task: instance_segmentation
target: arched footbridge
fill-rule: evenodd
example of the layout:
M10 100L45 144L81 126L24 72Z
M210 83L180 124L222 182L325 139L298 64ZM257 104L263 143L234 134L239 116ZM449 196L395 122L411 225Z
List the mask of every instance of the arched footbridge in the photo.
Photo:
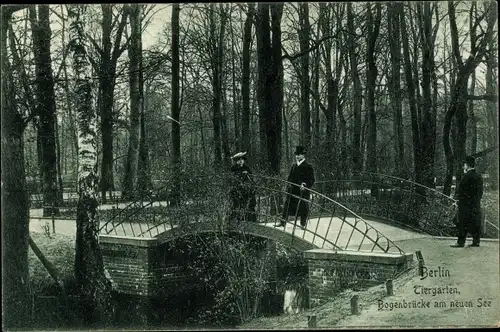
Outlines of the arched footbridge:
M117 290L129 294L152 296L160 294L167 284L174 286L185 281L185 277L168 261L158 259L164 252L165 245L181 237L209 233L232 233L245 234L282 243L303 253L309 265L310 298L312 305L320 303L326 294L334 293L354 280L383 282L408 269L412 261L412 254L405 254L396 241L431 235L442 235L452 228L451 219L455 212L452 199L447 201L442 196L437 214L419 218L413 204L422 204L421 211L433 208L434 194L404 187L363 179L351 183L328 180L319 180L314 188L309 190L310 198L296 197L301 203L309 205L306 228L301 228L298 208L293 215L286 219L282 217L283 206L288 194L287 188L294 185L281 179L255 174L247 186L255 193L256 200L255 209L238 211L233 211L228 196L229 191L227 175L192 178L180 184L177 204L167 203L164 195L175 187L171 182L149 194L148 198L125 204L117 209L101 211L100 237L105 265ZM377 203L384 206L384 213L377 214ZM387 215L389 207L395 213ZM275 227L284 221L285 227ZM361 210L362 214L355 213L355 208Z
M284 180L255 174L251 185L256 195L256 206L254 211L238 211L234 214L227 198L214 192L212 196L194 195L181 199L179 204L175 206L154 198L161 196L157 190L157 195L151 195L149 201L132 202L122 209L110 211L104 218L100 231L101 237L123 237L155 239L160 244L183 236L211 232L238 232L278 241L302 251L316 248L321 249L347 250L390 253L390 252L401 253L403 252L390 238L403 239L418 236L417 230L405 229L379 221L367 220L346 206L313 189L308 189L310 200L295 196L301 203L309 205L306 228L302 228L299 221L298 210L286 220L282 218L282 210L287 194L286 188L295 185ZM246 221L244 217L255 212L255 221ZM242 220L230 220L233 215L242 215ZM282 222L286 223L284 227L278 227Z

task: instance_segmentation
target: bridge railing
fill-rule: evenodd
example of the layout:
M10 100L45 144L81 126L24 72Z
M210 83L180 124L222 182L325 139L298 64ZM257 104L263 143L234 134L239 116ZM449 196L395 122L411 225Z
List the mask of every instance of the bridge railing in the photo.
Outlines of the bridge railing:
M250 194L252 201L240 208L235 207L230 200L231 182L229 173L220 175L191 179L195 182L180 189L182 197L176 206L160 200L161 195L151 195L149 202L133 202L120 211L110 211L100 230L101 234L120 235L139 237L153 237L165 231L172 229L203 222L212 222L222 229L229 223L248 222L263 223L270 227L284 223L285 237L290 236L292 240L300 238L311 243L318 248L328 248L342 250L352 250L394 252L403 252L400 248L380 232L370 225L360 216L341 204L314 190L307 190L310 198L289 194L287 189L295 184L279 179L260 175L253 175L251 180L237 189ZM287 197L297 199L299 203L290 216L283 216L283 210ZM300 211L303 204L309 206L306 213L307 225L304 229L300 227ZM165 190L172 186L172 183L168 183L159 190Z
M395 252L403 253L400 248L383 234L368 223L360 216L342 204L313 189L306 189L297 195L290 192L293 187L300 188L296 184L277 178L260 175L253 175L257 197L257 222L280 224L285 223L284 230L295 238L300 238L310 242L320 248L327 248L343 250ZM282 213L287 210L290 200L297 200L297 205L293 207L290 215ZM301 220L302 216L306 221L306 227L301 227Z
M455 200L432 188L427 187L409 180L389 175L369 172L363 172L349 180L336 180L326 179L317 182L317 190L326 195L363 215L368 215L381 218L431 235L442 236L456 236L456 229L453 222L456 213Z
M214 207L223 205L219 195L214 195L217 191L209 188L207 183L212 183L215 188L222 188L224 184L224 177L215 177L204 174L186 180L166 179L158 188L142 194L140 197L120 208L116 208L106 211L101 211L101 221L100 234L117 235L137 237L154 236L159 230L158 226L165 228L169 225L171 226L189 223L203 215L207 217L216 213ZM174 201L172 194L176 184L180 186L176 192L178 196Z

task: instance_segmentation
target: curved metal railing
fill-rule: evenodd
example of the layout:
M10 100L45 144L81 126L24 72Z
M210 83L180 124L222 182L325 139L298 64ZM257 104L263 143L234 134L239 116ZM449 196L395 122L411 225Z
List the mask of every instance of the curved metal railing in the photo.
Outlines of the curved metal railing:
M240 187L241 190L249 190L255 197L255 208L251 208L247 205L244 209L237 211L232 207L227 194L230 188L227 174L205 179L205 188L218 188L209 191L212 195L207 196L203 189L196 196L196 191L182 197L180 205L176 206L165 205L155 209L153 200L142 204L139 209L132 209L128 212L123 212L118 216L111 216L101 228L101 234L130 235L137 237L154 237L171 229L202 222L225 223L236 222L243 220L252 220L265 226L273 228L282 223L286 224L283 228L284 236L292 236L292 241L299 238L312 243L314 247L342 250L375 251L389 252L394 251L403 253L399 247L352 210L315 190L308 190L310 199L289 194L286 189L294 184L281 179L260 175L252 175L252 180ZM283 206L287 195L294 197L299 201L296 211L289 217L283 217ZM307 226L303 228L298 225L299 213L298 205L307 204ZM129 207L136 206L130 203Z
M449 236L454 236L456 232L453 220L456 214L455 200L434 189L415 182L394 176L370 172L361 172L358 178L347 180L326 180L318 181L319 191L362 215L368 215L388 220L392 222L430 235Z

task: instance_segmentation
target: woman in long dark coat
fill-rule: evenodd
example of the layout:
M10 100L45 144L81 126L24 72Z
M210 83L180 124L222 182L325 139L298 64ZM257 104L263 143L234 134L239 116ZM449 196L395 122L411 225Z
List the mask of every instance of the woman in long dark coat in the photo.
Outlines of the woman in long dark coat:
M246 164L246 152L240 152L232 157L234 163L231 167L231 189L230 194L232 206L231 211L230 221L240 221L244 220L249 221L256 221L256 216L255 212L256 202L255 187L251 175L252 173L250 168Z

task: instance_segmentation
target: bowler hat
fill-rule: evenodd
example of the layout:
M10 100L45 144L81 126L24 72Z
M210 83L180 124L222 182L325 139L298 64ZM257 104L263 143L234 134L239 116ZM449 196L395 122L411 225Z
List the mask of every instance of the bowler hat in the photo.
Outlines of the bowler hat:
M464 160L464 164L465 163L470 167L475 167L475 158L472 156L466 156Z
M304 147L302 146L296 146L295 155L306 154L306 151Z
M247 152L239 152L237 153L233 156L230 158L234 160L245 159L246 161L246 156Z

